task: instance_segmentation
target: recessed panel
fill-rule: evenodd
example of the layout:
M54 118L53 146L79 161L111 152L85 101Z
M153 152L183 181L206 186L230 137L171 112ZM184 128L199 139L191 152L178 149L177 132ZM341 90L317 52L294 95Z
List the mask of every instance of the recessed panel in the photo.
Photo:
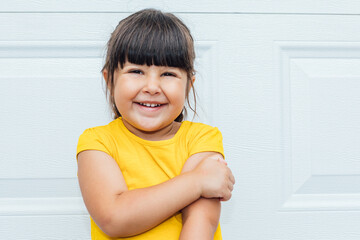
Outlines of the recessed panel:
M100 71L103 59L101 53L104 43L96 42L0 42L0 111L3 115L0 119L0 131L3 136L0 140L0 215L87 214L82 201L76 177L76 145L79 136L85 128L106 123L110 119L104 94L102 80Z
M48 65L45 59L17 59L17 64L26 66L21 70L13 71L14 75L9 77L9 70L0 71L1 78L0 85L0 99L1 103L0 110L4 116L0 120L0 130L6 138L1 138L0 142L1 150L0 174L3 178L58 177L73 176L75 164L75 150L77 139L83 128L90 122L105 122L108 117L106 100L103 92L100 74L85 74L81 77L78 70L72 77L71 71L77 67L85 72L89 69L100 69L99 61L89 60L58 59L55 61L50 59ZM38 62L44 63L40 66L44 69L39 69ZM102 116L98 116L98 112L103 112ZM25 73L31 76L26 78ZM58 67L54 68L55 62ZM20 77L15 73L19 72ZM32 64L34 69L32 74Z
M189 115L188 120L192 121L196 121L208 124L213 125L216 117L216 112L218 100L218 87L217 83L218 81L216 73L217 72L215 60L216 58L216 41L198 41L195 45L196 55L195 66L195 77L194 88L196 93L196 111L197 115L194 116L193 112L189 108L188 111ZM194 93L190 92L190 97L192 106L195 106L193 99L193 94Z
M293 61L302 69L309 78L302 79L307 82L309 103L307 108L308 120L308 143L311 149L310 154L312 165L312 174L321 175L349 175L360 174L360 148L358 147L360 143L360 93L360 59L297 59ZM297 106L293 104L293 110L297 111ZM319 73L313 66L319 66ZM292 98L302 98L300 95ZM296 120L293 124L297 124Z
M352 56L346 57L349 47L348 42L343 46L339 43L280 43L280 61L283 90L283 112L284 126L283 130L284 154L284 201L282 209L287 210L325 209L331 205L331 210L344 210L345 204L341 203L341 199L349 203L345 210L358 210L358 197L352 197L360 194L359 182L360 172L360 152L359 148L360 140L360 113L357 109L360 109L360 53L356 59ZM353 44L354 51L351 53L359 53L359 44ZM321 197L328 194L327 198Z

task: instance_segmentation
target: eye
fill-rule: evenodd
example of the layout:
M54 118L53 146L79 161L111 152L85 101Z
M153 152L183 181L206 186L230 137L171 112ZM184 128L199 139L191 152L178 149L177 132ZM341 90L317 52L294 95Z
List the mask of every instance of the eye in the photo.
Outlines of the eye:
M176 77L176 74L170 72L166 72L161 75L165 76L169 76Z
M129 73L140 74L144 73L140 70L136 69L132 70L130 70Z

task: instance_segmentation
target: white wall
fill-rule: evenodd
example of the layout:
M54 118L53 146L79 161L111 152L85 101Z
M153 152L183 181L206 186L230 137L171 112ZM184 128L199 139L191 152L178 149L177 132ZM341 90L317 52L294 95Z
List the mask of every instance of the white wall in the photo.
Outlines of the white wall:
M200 98L200 120L219 127L223 134L227 160L238 180L232 201L223 204L222 225L224 239L276 239L280 240L337 239L360 239L360 153L358 147L360 143L360 59L360 4L356 1L304 1L296 3L287 1L106 1L19 1L3 0L0 4L0 224L0 239L89 239L89 220L77 187L75 151L78 137L86 127L106 124L110 119L100 74L106 41L119 20L142 8L152 7L174 12L188 24L196 40L198 78L195 84Z

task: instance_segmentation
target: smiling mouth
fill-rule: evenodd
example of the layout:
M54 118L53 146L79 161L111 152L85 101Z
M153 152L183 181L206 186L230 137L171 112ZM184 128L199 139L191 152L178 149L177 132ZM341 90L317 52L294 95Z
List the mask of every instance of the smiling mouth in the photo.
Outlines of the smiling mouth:
M148 103L136 103L142 106L150 107L153 108L162 106L163 104Z

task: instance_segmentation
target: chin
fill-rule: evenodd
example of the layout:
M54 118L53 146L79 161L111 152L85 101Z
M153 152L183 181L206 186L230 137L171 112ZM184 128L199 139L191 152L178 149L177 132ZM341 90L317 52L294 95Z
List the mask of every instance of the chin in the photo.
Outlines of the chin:
M147 132L154 132L159 130L165 127L165 126L154 125L152 124L150 125L141 125L138 127L137 128L142 131Z
M147 132L155 132L164 128L171 124L171 122L169 123L159 123L152 121L148 121L150 122L141 122L140 124L136 125L136 129L137 128L142 131Z
M168 122L164 122L160 119L146 119L142 118L138 119L133 119L133 121L129 120L126 120L126 117L125 120L129 125L138 130L144 132L149 133L158 131L166 127L172 123L172 121Z

